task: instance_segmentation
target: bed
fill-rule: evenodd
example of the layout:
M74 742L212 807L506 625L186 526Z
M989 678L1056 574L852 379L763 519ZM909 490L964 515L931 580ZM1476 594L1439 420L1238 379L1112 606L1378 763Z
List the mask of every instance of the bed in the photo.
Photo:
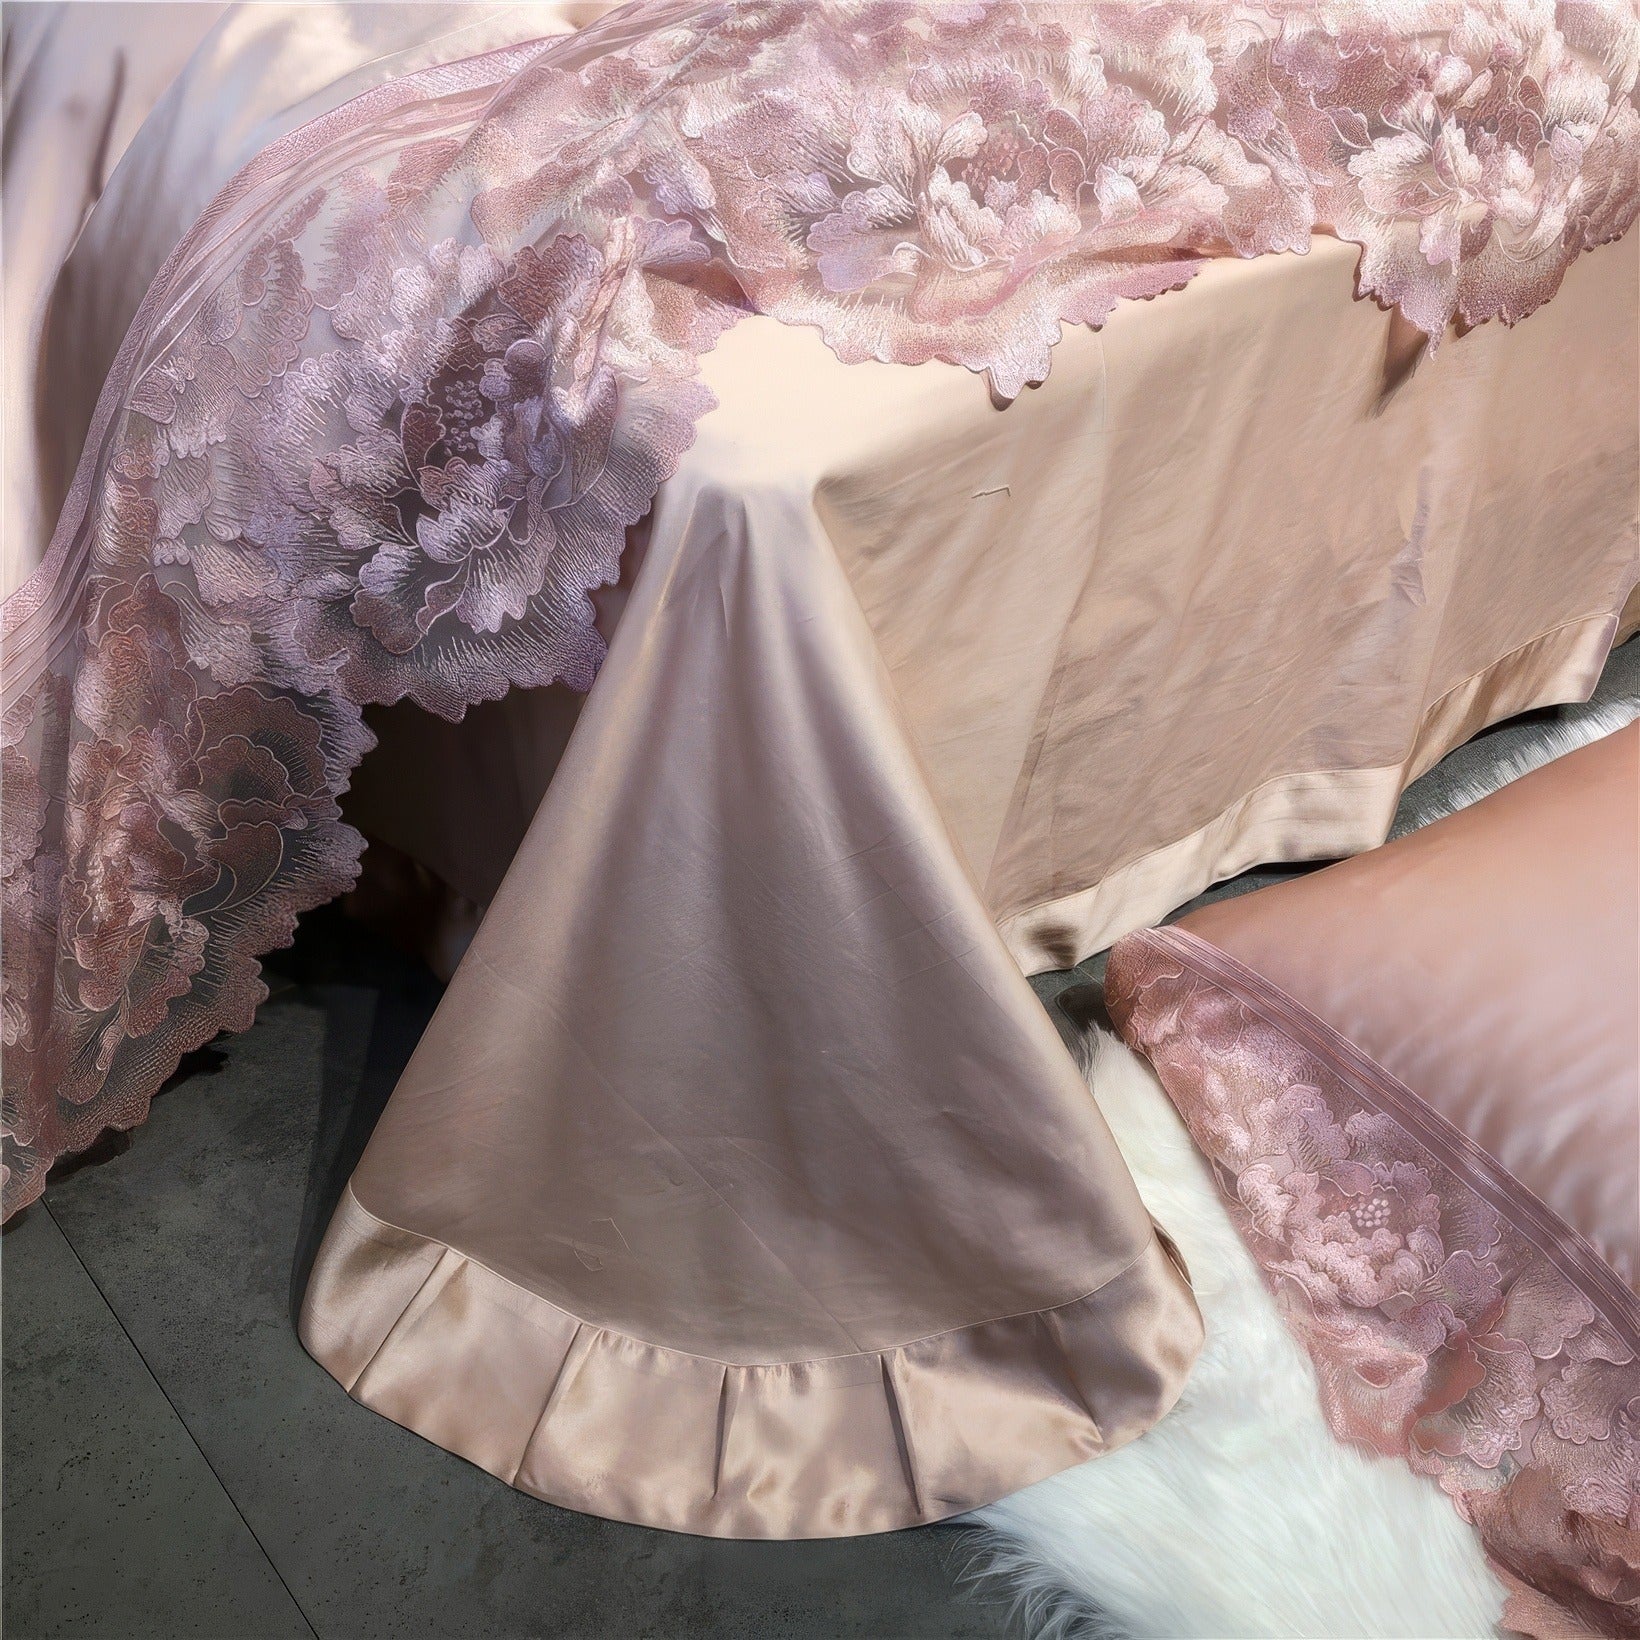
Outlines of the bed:
M562 36L529 8L281 8L229 13L149 120L92 213L36 338L82 336L105 394L73 400L89 449L42 564L8 600L8 1203L39 1193L52 1158L138 1119L184 1050L255 1008L255 957L355 876L357 840L337 811L468 905L471 945L334 1218L304 1306L304 1341L357 1397L516 1485L579 1508L738 1537L880 1530L950 1516L1142 1434L1176 1398L1201 1337L1188 1280L1023 975L1069 965L1256 861L1349 854L1382 840L1403 786L1485 723L1538 705L1583 698L1614 641L1635 626L1635 210L1631 43L1619 7L1526 8L1494 37L1436 6L1445 54L1322 6L831 13L801 8L631 7ZM1110 66L1145 86L1159 63L1176 83L1121 140L1163 145L1146 194L1083 144L1103 237L1041 251L979 314L948 309L949 289L884 295L911 265L872 213L880 198L783 240L758 189L777 148L748 115L781 101L770 85L736 103L741 76L772 71L768 39L848 91L898 52L951 51L974 108L1000 49L1047 53L1101 107L1076 31L1098 26ZM1410 77L1432 118L1535 149L1535 73L1568 81L1553 164L1511 174L1508 210L1366 188L1314 121L1338 61ZM642 210L611 214L565 133L634 118L626 98L728 85L644 154ZM993 168L1001 187L1035 163L1011 121L1046 120L1040 83L998 121L995 152L956 117L929 152ZM558 519L538 563L507 533L484 463L514 462L528 505ZM866 137L833 134L835 168L887 174L899 163L893 100L863 109ZM107 263L123 201L171 199L122 278ZM369 470L388 441L428 510L408 524ZM697 125L723 117L711 207L687 164ZM181 134L241 91L214 169ZM559 358L588 361L561 427L540 384ZM1183 115L1177 88L1210 83L1251 124ZM538 177L574 197L575 232L541 233ZM594 86L619 111L571 128L559 91ZM393 356L421 385L381 399L361 359ZM426 571L471 555L474 530L507 551L456 583ZM230 76L252 40L292 79ZM782 211L809 211L815 172L783 177ZM732 290L700 221L743 249ZM1042 123L1043 176L1075 146Z

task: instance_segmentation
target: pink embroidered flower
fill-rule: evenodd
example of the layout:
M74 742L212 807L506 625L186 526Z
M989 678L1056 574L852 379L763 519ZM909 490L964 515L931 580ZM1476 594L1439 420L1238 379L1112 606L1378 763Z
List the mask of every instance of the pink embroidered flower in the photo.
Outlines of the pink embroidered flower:
M1470 325L1493 317L1516 318L1548 299L1560 283L1568 242L1599 243L1610 185L1596 179L1608 162L1597 156L1586 201L1584 165L1628 118L1612 108L1609 82L1581 53L1567 49L1553 10L1546 6L1488 7L1466 6L1438 49L1419 52L1403 39L1365 35L1364 74L1378 76L1379 127L1361 121L1358 111L1329 108L1334 130L1345 140L1350 185L1329 185L1321 203L1339 232L1364 244L1360 281L1434 337L1454 315ZM1610 62L1615 45L1594 29Z
M1408 1431L1424 1394L1428 1363L1424 1356L1389 1337L1367 1317L1339 1307L1320 1313L1303 1298L1294 1299L1292 1287L1282 1287L1283 1314L1312 1357L1323 1407L1331 1427L1341 1436L1388 1455L1406 1450Z
M1633 1360L1611 1361L1593 1358L1573 1361L1543 1386L1543 1406L1551 1428L1559 1439L1579 1444L1610 1438L1616 1418L1627 1415L1632 1403L1640 1402L1640 1370Z
M919 100L920 82L913 80L912 98L886 89L867 90L854 105L854 137L847 156L850 172L867 184L843 196L838 209L819 218L807 235L827 290L859 290L890 274L909 275L916 281L913 303L919 308L935 306L939 270L971 272L993 264L1008 264L1068 242L1082 229L1080 200L1087 173L1087 143L1079 121L1055 109L1044 86L1002 69L997 83L928 87L938 101ZM1114 172L1106 191L1126 210L1136 207L1137 195L1117 188ZM996 124L987 124L988 105Z
M1335 1190L1349 1196L1361 1196L1373 1190L1379 1179L1372 1169L1353 1159L1351 1139L1337 1122L1321 1091L1309 1082L1293 1081L1276 1089L1254 1104L1248 1128L1248 1154L1285 1157L1292 1170L1325 1179Z
M681 442L640 450L621 426L635 405L652 404L646 434L693 418L700 395L671 381L695 315L682 310L661 324L645 283L654 268L682 269L696 253L687 233L617 228L600 248L569 232L503 262L488 251L448 243L434 247L426 268L362 282L345 305L351 345L319 357L278 384L279 414L292 422L337 429L333 454L272 466L264 489L278 499L255 523L315 601L299 609L295 641L316 665L335 665L364 698L414 697L453 716L469 698L494 698L511 682L588 681L603 650L586 597L585 542L621 542ZM386 293L383 306L370 306L363 289Z
M85 1010L100 1017L102 1069L121 1036L146 1034L158 1026L171 999L184 993L202 965L207 930L185 910L188 901L213 875L194 856L204 825L205 799L197 793L184 724L194 693L177 612L147 576L124 598L112 594L100 620L103 636L75 679L74 712L96 737L78 741L70 750L64 832L63 923L79 973L75 991ZM150 701L164 702L164 716L148 720Z
M1399 1163L1391 1170L1369 1170L1370 1189L1362 1194L1341 1190L1327 1177L1306 1212L1291 1220L1286 1233L1294 1256L1290 1272L1319 1296L1362 1308L1411 1299L1421 1289L1441 1256L1438 1204L1421 1169Z
M317 719L289 700L247 685L203 697L198 694L178 606L145 576L124 596L111 595L99 621L103 637L77 676L76 715L96 736L75 742L69 757L61 915L77 971L76 994L98 1044L91 1066L62 1037L56 1045L60 1094L69 1100L96 1089L121 1043L153 1033L206 965L209 930L199 913L207 903L218 916L249 900L283 869L290 836L334 818L336 812Z
M1386 218L1404 217L1417 224L1419 249L1432 264L1455 264L1460 251L1460 232L1466 211L1475 201L1484 172L1480 159L1470 152L1463 127L1444 120L1433 93L1420 92L1394 115L1392 133L1376 139L1348 164L1366 207Z
M70 684L61 675L49 674L0 718L0 917L0 1040L18 1085L27 1086L35 1066L36 1024L47 1022L56 1003L54 961L60 855L43 846L51 809L38 766L25 749L29 743L63 745L72 716ZM31 1144L40 1127L39 1109L13 1100L6 1111L8 1121L27 1134L24 1143Z
M1445 1347L1432 1351L1426 1393L1413 1428L1412 1440L1419 1450L1468 1461L1484 1469L1496 1469L1507 1454L1522 1447L1526 1429L1539 1407L1535 1360L1519 1343L1491 1335L1475 1337L1464 1332L1445 1341Z
M121 1035L143 1036L157 1026L170 999L183 993L202 963L206 928L185 914L184 905L210 878L168 834L173 824L188 825L186 747L169 727L135 730L124 745L105 741L82 742L74 748L70 765L65 836L70 866L63 891L63 913L79 971L78 998L89 1011L109 1014L110 1047ZM154 962L150 942L166 951L163 960Z
M1585 1332L1598 1317L1594 1304L1564 1274L1544 1260L1528 1264L1509 1285L1494 1331L1503 1336L1518 1339L1537 1359L1551 1361L1566 1351L1573 1340Z

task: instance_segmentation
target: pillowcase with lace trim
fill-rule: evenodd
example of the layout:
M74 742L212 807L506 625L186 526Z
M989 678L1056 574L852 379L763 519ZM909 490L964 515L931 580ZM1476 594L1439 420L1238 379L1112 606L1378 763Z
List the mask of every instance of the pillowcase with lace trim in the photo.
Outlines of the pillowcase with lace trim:
M1476 1527L1513 1591L1509 1620L1527 1633L1640 1634L1640 888L1640 724L1557 760L1436 824L1329 869L1194 912L1176 926L1129 935L1112 952L1106 981L1109 1012L1128 1041L1147 1054L1215 1169L1243 1232L1313 1358L1333 1428L1434 1475Z

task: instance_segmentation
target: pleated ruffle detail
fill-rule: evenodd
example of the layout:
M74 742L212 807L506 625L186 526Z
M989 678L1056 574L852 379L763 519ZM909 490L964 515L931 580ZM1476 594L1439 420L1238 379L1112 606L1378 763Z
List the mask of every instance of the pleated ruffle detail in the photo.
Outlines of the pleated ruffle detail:
M1174 1404L1199 1346L1202 1326L1183 1270L1159 1237L1097 1290L1058 1307L982 1322L878 1351L772 1364L738 1365L655 1345L580 1319L440 1242L382 1223L348 1191L334 1216L307 1290L300 1324L304 1346L358 1401L533 1496L605 1518L725 1538L795 1538L857 1535L932 1522L984 1504L1139 1436Z

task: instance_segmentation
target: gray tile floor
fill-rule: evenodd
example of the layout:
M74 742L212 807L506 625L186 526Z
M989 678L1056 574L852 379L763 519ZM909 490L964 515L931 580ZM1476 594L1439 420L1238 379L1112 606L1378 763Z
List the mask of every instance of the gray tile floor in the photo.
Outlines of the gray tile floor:
M65 1176L6 1232L0 1262L4 1283L4 1628L7 1639L321 1636L328 1640L549 1636L590 1640L785 1637L967 1640L1006 1632L1006 1613L963 1590L968 1538L953 1528L836 1543L726 1544L601 1522L535 1502L349 1401L296 1343L291 1314L329 1208L437 997L430 977L327 912L308 919L297 948L269 965L275 992L251 1031L192 1057L133 1138ZM1532 727L1494 729L1424 778L1435 784L1482 766ZM1613 655L1600 695L1640 694L1640 639ZM1044 1000L1103 965L1038 979ZM1278 874L1266 871L1214 892L1236 891Z

